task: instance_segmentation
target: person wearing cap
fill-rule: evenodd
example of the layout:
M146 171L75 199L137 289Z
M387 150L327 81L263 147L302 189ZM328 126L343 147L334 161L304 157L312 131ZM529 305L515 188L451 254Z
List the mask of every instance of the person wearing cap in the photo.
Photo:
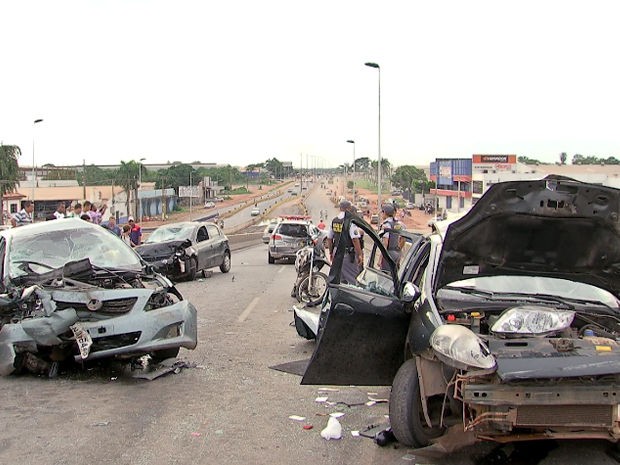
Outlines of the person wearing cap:
M387 203L382 206L382 215L383 217L379 232L383 232L382 241L389 254L394 260L397 265L399 264L402 248L404 244L404 239L396 233L387 231L390 230L405 230L404 225L395 217L396 209L393 204ZM381 270L389 270L389 264L381 258L380 263Z
M351 203L345 199L339 202L340 213L333 219L327 234L327 243L330 254L330 258L333 264L335 254L338 247L345 247L345 255L341 269L341 283L355 284L357 276L363 268L363 251L361 245L361 230L355 225L350 223L349 230L347 235L343 235L346 215L350 215Z
M142 234L140 226L136 224L133 217L129 215L128 219L128 223L131 229L129 235L132 247L135 247L141 244L141 240Z

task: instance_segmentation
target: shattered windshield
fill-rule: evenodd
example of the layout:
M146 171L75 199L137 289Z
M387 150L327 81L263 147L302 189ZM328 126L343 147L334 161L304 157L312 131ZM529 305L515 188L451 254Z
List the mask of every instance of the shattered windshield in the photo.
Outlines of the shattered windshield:
M29 274L40 274L62 267L67 263L88 258L93 265L107 269L140 271L142 266L139 257L133 252L118 237L102 228L97 227L79 228L62 228L37 229L36 233L14 237L10 245L8 256L9 274L13 278ZM68 222L72 220L61 220Z
M620 308L620 303L614 295L603 289L587 284L563 279L531 276L487 276L457 281L439 290L438 297L452 290L474 291L494 296L504 296L515 295L536 297L546 295L566 299L597 302L612 308Z
M191 235L194 229L194 226L188 225L171 225L158 228L149 236L145 243L156 243L170 241L191 239Z

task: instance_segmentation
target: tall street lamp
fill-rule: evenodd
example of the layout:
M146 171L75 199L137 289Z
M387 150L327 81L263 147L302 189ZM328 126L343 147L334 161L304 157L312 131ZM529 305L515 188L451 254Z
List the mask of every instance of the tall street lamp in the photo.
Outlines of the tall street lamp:
M368 62L364 65L372 68L376 68L378 72L378 204L379 210L381 207L381 164L382 166L381 159L381 91L380 70L380 66L376 63Z
M140 157L138 167L139 165L139 177L137 193L137 203L139 211L139 219L141 225L143 220L142 207L139 192L141 188L142 178L142 169L143 165L142 162L147 159L145 158L141 158Z
M33 123L33 132L32 155L32 202L34 202L35 198L35 186L36 182L35 161L35 132L34 128L37 123L39 123L43 122L43 119L35 119ZM34 210L33 212L33 220L34 218Z
M357 203L356 202L355 180L356 167L355 166L356 157L355 150L355 141L353 140L348 140L345 142L352 144L353 144L353 159L352 172L352 176L353 200L353 204Z

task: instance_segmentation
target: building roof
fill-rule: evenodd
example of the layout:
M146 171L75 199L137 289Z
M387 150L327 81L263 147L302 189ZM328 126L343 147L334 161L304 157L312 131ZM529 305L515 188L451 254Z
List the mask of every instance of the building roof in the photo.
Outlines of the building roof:
M109 202L112 198L112 194L113 188L115 196L123 192L123 188L119 186L86 186L86 198L84 198L84 188L81 186L64 186L62 187L36 187L34 194L34 201L59 201L63 200L78 201L88 200L92 202ZM18 193L31 200L32 198L32 189L24 188L20 186L18 189Z

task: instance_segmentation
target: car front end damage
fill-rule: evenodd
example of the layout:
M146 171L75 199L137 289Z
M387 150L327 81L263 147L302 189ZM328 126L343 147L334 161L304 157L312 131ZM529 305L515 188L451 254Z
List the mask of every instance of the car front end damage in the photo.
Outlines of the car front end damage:
M192 246L189 240L183 241L173 241L161 243L144 244L136 248L136 252L156 271L168 277L175 278L180 278L187 277L190 271L191 263L190 264L191 257L196 255L196 251Z
M620 348L614 328L618 320L613 311L583 307L579 312L545 305L514 305L499 311L444 314L446 323L437 327L431 335L429 349L417 355L415 361L420 378L420 396L423 421L428 429L441 430L460 423L462 432L471 433L473 438L505 442L541 439L602 439L613 441L620 439Z
M197 345L197 319L195 307L181 296L168 279L158 274L142 275L105 272L99 275L85 266L81 276L68 277L64 276L48 277L35 284L12 287L7 293L0 295L0 375L8 375L16 371L31 371L37 373L48 373L56 362L70 361L83 362L109 357L129 359L147 354L155 355L181 347L192 349Z

